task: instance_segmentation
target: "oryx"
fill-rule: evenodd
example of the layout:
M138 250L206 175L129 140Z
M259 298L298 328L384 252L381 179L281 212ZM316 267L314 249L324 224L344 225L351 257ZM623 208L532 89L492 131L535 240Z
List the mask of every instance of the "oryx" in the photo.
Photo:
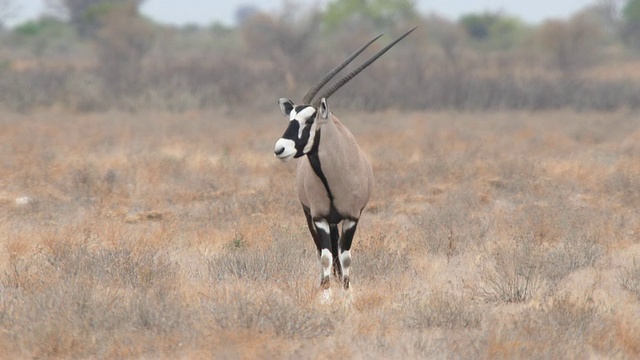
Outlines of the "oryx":
M322 269L321 288L328 291L331 272L342 279L342 283L345 289L350 288L349 271L351 263L350 249L360 216L369 199L373 184L373 174L371 165L352 134L329 110L327 100L331 95L415 29L414 27L382 49L364 63L340 79L330 88L319 95L317 101L312 101L319 90L381 35L368 42L349 57L341 64L332 70L305 95L300 105L294 104L291 100L284 98L279 99L279 105L282 112L289 120L289 124L282 137L276 142L274 152L276 157L281 160L298 158L296 181L297 192L307 220L307 224L316 245ZM338 226L342 222L342 233L338 234Z

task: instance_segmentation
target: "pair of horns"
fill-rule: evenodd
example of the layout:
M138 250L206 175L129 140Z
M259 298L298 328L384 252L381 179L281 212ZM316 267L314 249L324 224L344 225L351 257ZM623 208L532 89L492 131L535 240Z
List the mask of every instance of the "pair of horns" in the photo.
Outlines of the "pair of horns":
M320 99L327 98L363 70L370 65L396 44L416 29L416 26L393 41L374 55L371 58L336 82L332 87L324 91L319 97ZM339 72L344 68L369 46L375 41L380 38L383 34L382 33L358 49L343 62L328 73L313 87L307 92L302 101L303 104L310 104L318 91Z

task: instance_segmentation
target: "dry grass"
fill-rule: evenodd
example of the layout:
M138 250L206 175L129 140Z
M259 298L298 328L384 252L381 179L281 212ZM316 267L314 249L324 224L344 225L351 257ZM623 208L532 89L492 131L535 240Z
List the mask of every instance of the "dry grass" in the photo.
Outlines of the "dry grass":
M5 112L0 119L0 353L11 358L587 358L638 358L640 349L640 309L640 116L636 113L517 112L481 113L406 113L340 114L371 158L376 176L375 192L359 226L353 249L353 293L345 294L334 284L334 302L321 306L318 296L319 270L316 253L293 189L295 164L281 164L271 156L272 146L286 126L275 108L270 114L164 113L82 115L51 111L18 115Z

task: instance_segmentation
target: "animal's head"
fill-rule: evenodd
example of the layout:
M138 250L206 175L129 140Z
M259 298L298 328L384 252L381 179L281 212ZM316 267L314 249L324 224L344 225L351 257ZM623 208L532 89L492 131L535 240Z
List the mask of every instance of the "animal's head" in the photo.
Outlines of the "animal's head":
M317 144L317 139L321 126L329 120L331 116L326 100L336 91L386 52L415 29L413 28L386 46L361 65L340 79L330 88L326 90L317 97L321 100L313 101L313 99L321 88L370 45L382 35L376 37L361 47L343 62L332 70L312 88L307 92L302 101L302 105L296 105L291 100L284 98L279 99L280 110L289 120L289 124L283 135L275 144L274 155L281 160L286 160L303 156L313 150Z
M321 126L329 120L330 116L330 112L327 105L326 98L322 98L317 106L311 105L296 105L290 100L282 97L279 101L280 110L289 120L289 124L282 137L276 142L274 153L277 158L281 160L287 160L292 158L297 158L309 153L313 149L316 144L316 137Z

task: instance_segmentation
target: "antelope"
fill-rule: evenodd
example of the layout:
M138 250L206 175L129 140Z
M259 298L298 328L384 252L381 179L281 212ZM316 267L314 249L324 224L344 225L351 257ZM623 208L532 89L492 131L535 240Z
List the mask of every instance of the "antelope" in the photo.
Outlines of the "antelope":
M313 99L323 86L382 35L377 36L357 50L339 65L329 72L303 96L302 104L296 105L290 99L279 98L279 107L284 116L289 118L289 124L282 137L276 142L274 151L275 157L283 161L302 157L306 155L306 159L298 159L296 177L296 188L307 222L308 227L317 249L322 270L320 286L326 299L330 294L330 276L333 269L333 275L340 280L344 289L350 289L349 272L352 260L350 250L355 232L362 212L368 202L372 190L374 179L371 164L351 133L331 112L326 100L340 88L415 29L413 28L390 43L361 65L337 81L333 86L321 93L315 101ZM341 234L337 233L340 222L342 225Z

